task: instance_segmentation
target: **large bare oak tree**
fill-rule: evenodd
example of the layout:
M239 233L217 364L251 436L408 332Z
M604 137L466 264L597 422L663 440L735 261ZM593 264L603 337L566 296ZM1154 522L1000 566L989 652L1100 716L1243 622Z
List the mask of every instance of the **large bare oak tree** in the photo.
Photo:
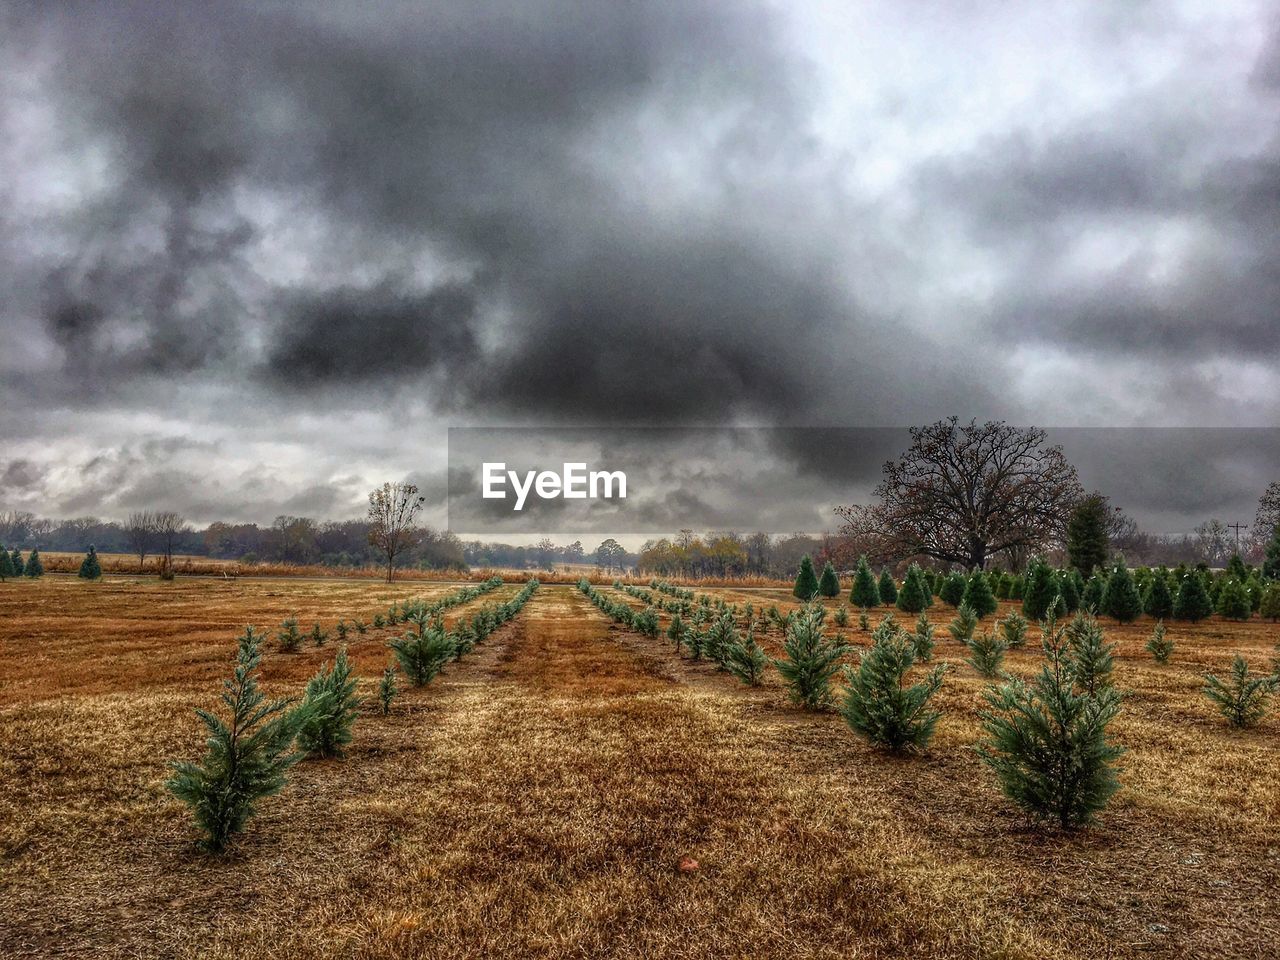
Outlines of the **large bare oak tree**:
M841 532L879 562L923 556L973 569L984 567L990 556L1003 552L1019 555L1060 541L1073 507L1084 494L1076 473L1059 446L1046 445L1046 432L1037 428L1022 428L999 422L960 424L956 416L911 430L912 446L895 461L886 462L872 505L841 507L836 510L845 522Z

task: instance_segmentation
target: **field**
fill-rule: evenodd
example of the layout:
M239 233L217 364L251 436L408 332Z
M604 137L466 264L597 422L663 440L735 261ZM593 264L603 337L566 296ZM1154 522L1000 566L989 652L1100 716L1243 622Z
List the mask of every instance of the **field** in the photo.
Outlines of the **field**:
M1113 733L1125 748L1123 789L1095 826L1071 835L1036 826L1007 802L973 752L983 680L961 662L962 649L939 630L938 658L954 665L937 700L945 713L927 754L898 760L854 737L837 714L808 714L789 704L775 672L752 690L710 665L678 658L668 641L621 630L572 586L544 585L518 616L425 688L407 690L385 719L366 706L345 760L303 762L223 858L197 853L189 815L163 788L169 760L197 758L204 736L192 708L212 706L243 624L272 628L293 614L303 627L371 614L396 599L442 597L457 588L443 583L180 578L173 583L113 576L95 584L62 577L0 585L0 957L994 957L1272 957L1280 930L1280 717L1243 732L1229 730L1199 693L1204 670L1223 672L1237 650L1257 669L1267 665L1280 630L1260 621L1169 626L1178 647L1169 666L1156 666L1142 649L1152 622L1107 627L1118 646L1116 682L1129 693ZM268 693L293 695L334 649L306 645L295 655L268 648L262 673ZM387 660L387 629L348 644L366 696ZM707 589L731 601L792 605L787 590ZM1035 641L1008 656L1011 671L1028 676L1038 664ZM487 599L512 597L520 585L511 581ZM940 604L931 614L941 626L951 613ZM763 638L776 655L778 632Z

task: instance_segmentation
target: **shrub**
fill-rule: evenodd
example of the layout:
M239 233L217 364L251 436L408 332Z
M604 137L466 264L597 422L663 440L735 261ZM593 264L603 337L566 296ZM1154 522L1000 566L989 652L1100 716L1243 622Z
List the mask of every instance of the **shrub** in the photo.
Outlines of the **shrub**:
M837 597L840 593L840 586L838 576L832 564L828 561L824 567L819 584L819 593L825 597Z
M1248 620L1252 614L1252 605L1249 597L1240 581L1234 578L1228 578L1222 586L1219 592L1216 605L1217 612L1226 619L1237 620Z
M101 578L102 574L101 566L94 546L90 545L84 558L79 568L78 574L79 578L93 580Z
M277 635L281 650L285 652L295 652L300 648L303 638L298 629L298 624L296 618L290 618L283 621Z
M397 671L395 665L388 665L384 670L378 686L378 696L382 715L385 716L389 714L393 700L399 693L399 688L396 679Z
M1247 662L1239 654L1233 660L1231 675L1227 681L1223 681L1213 674L1205 674L1206 684L1202 691L1218 709L1232 727L1243 728L1255 725L1267 712L1269 699L1277 685L1277 677L1273 675L1250 677Z
M27 560L23 570L23 575L29 578L33 579L41 577L44 572L43 567L38 548L33 549Z
M948 626L949 631L954 639L962 643L967 643L972 637L978 622L977 616L971 607L962 602L958 608L957 615Z
M979 620L996 612L998 605L987 576L981 571L975 571L968 580L961 603L970 606Z
M1181 621L1198 622L1209 617L1212 612L1212 604L1199 573L1192 572L1185 575L1180 584L1174 606L1174 618Z
M879 597L882 603L890 606L896 604L898 589L893 577L886 567L881 573L877 584Z
M811 559L808 555L804 555L801 559L800 565L793 590L793 594L799 599L807 602L818 594L818 582Z
M905 576L902 588L897 597L896 606L901 612L918 614L926 610L929 604L929 599L923 581L923 575L919 566L913 563L909 567Z
M725 663L728 670L744 683L752 686L759 685L769 661L765 652L755 640L753 631L749 629L741 641L736 640L728 645L725 650Z
M876 629L870 649L860 654L858 668L845 667L847 691L840 712L851 728L874 744L898 752L909 749L922 750L932 737L940 712L929 707L929 700L941 686L946 668L940 664L921 682L908 686L905 678L915 661L915 642L894 622L891 614Z
M855 607L866 609L880 606L881 600L876 580L865 555L859 559L850 596L850 604Z
M968 645L971 655L965 660L981 677L992 678L1000 676L1007 645L1004 640L988 631L968 641Z
M266 701L258 687L255 675L261 660L260 648L261 638L249 627L239 640L233 677L225 682L221 699L230 711L229 723L204 710L196 710L210 734L202 763L173 763L173 774L166 784L167 789L190 808L204 836L202 846L215 853L223 850L233 835L242 831L260 801L279 792L285 784L287 771L302 755L291 750L303 714L297 709L289 710L290 700Z
M1000 622L1000 626L1004 640L1008 648L1016 649L1022 646L1025 642L1029 628L1029 622L1017 610L1013 610L1004 618Z
M939 597L945 602L954 607L958 607L963 601L968 586L968 582L962 573L954 570L943 583L939 591Z
M1259 613L1262 618L1274 621L1280 620L1280 582L1273 582L1265 589L1259 609Z
M454 656L454 643L440 624L428 625L424 623L400 637L389 642L401 670L415 686L423 686L429 683Z
M821 608L811 603L805 605L789 625L783 646L784 657L773 661L788 687L791 699L807 709L821 709L831 701L830 680L839 669L839 661L849 648L824 634Z
M298 746L306 756L331 758L341 756L345 746L350 743L360 701L355 695L357 680L351 677L351 670L345 649L340 649L331 670L322 666L307 684L302 709L302 720L297 733Z
M925 612L920 612L916 622L913 637L915 657L919 662L926 662L931 661L935 644L934 637L934 629Z
M1142 613L1142 604L1140 595L1132 576L1121 556L1108 578L1102 602L1102 611L1122 623L1130 623Z
M1043 625L1045 662L1039 675L1029 683L1015 678L984 692L987 708L979 712L986 737L975 747L984 763L994 771L1007 798L1034 816L1057 821L1065 829L1088 823L1120 788L1114 764L1124 750L1107 741L1107 729L1120 710L1120 696L1111 688L1090 692L1075 685L1064 632L1052 617Z
M1104 631L1094 615L1080 610L1066 629L1071 669L1077 686L1091 694L1111 686L1111 675L1114 665L1113 656L1115 645L1106 643Z
M1146 644L1145 648L1159 664L1167 663L1174 649L1174 643L1166 634L1166 630L1163 620L1159 620L1156 625L1151 636Z

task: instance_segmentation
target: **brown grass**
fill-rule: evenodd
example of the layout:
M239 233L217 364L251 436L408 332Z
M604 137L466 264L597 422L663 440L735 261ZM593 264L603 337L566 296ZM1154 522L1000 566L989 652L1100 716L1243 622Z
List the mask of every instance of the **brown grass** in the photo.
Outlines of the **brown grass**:
M389 718L363 716L347 760L304 763L223 860L197 854L186 812L162 790L166 760L198 756L202 735L190 709L211 704L243 622L272 627L296 612L303 627L382 609L392 598L449 593L448 586L414 584L109 580L95 584L56 579L0 585L0 956L160 957L994 957L1273 957L1280 926L1280 776L1275 717L1253 732L1231 733L1198 694L1202 669L1224 667L1237 648L1261 667L1277 638L1274 624L1170 625L1179 646L1169 667L1155 667L1142 650L1150 623L1108 630L1120 644L1117 679L1131 693L1115 734L1127 748L1123 791L1095 828L1073 836L1038 830L1006 803L971 751L982 681L960 663L960 647L940 638L938 654L956 666L939 697L946 714L928 755L899 761L871 750L830 714L808 715L789 706L774 674L763 688L748 691L709 665L677 660L666 643L618 630L571 587L543 587L519 617L426 689L406 692ZM270 693L295 692L333 648L267 654L263 677ZM386 660L385 631L350 647L367 692ZM1014 652L1010 668L1029 674L1034 654ZM701 865L692 875L675 870L686 855Z

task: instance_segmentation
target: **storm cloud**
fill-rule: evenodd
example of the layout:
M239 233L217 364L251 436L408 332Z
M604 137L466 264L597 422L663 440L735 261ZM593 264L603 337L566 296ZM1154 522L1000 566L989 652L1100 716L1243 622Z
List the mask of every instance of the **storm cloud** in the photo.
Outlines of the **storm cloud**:
M1069 4L1047 11L982 2L923 17L883 4L509 1L493 3L10 3L0 17L0 284L0 367L7 506L110 514L151 500L203 519L358 511L362 487L390 476L443 475L445 424L901 426L954 414L1056 425L1267 425L1280 420L1280 25L1255 3ZM826 442L818 432L780 439L759 462L821 479L804 496L850 499L892 449ZM1236 453L1207 440L1206 457L1171 465L1178 506L1152 512L1165 526L1188 526L1213 500L1184 494L1239 476L1220 465ZM665 508L706 502L693 470Z

